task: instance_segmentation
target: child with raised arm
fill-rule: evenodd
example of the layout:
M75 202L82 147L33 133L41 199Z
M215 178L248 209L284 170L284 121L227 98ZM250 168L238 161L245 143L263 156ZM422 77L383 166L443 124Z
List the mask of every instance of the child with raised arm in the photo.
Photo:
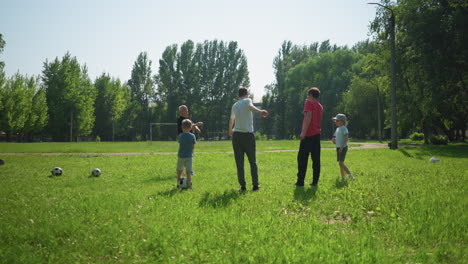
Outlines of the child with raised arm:
M337 114L333 119L337 127L332 140L336 145L337 159L339 163L340 171L342 180L345 180L345 176L347 173L351 181L355 179L344 162L345 160L348 148L348 144L347 146L349 132L346 126L347 124L347 117L343 114Z
M189 119L184 119L182 122L182 127L183 133L179 134L178 138L179 146L178 154L177 171L177 187L178 187L183 174L185 168L187 179L187 185L189 189L192 185L192 169L193 153L194 147L196 143L196 138L194 134L190 133L190 131L192 128L192 121Z

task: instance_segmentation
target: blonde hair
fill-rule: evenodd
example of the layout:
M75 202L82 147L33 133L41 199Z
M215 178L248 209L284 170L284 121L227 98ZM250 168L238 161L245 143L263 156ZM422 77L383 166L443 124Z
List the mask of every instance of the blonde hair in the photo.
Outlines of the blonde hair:
M182 122L182 128L185 129L191 129L192 125L192 121L189 119L184 119Z

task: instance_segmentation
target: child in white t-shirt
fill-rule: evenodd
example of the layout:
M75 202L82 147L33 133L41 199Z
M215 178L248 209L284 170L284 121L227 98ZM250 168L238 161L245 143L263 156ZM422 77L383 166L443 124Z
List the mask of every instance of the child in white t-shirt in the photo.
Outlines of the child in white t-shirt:
M346 173L349 177L351 181L355 179L344 162L345 160L348 148L348 144L347 146L349 132L346 126L347 124L347 117L343 114L337 114L333 119L337 127L337 128L332 139L333 143L335 143L336 147L337 157L337 161L339 162L341 177L342 180L345 180Z

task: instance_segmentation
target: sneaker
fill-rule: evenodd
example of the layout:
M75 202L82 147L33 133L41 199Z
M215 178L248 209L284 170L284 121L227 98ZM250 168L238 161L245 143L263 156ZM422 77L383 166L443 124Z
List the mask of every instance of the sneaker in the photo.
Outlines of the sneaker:
M193 169L191 172L191 176L195 176L195 171Z
M245 192L246 191L246 187L245 186L241 186L241 188L237 191L241 192Z
M348 175L350 180L352 181L355 180L354 176L351 174Z
M259 186L254 186L252 190L252 191L256 192L254 191L259 191L260 187L259 189Z

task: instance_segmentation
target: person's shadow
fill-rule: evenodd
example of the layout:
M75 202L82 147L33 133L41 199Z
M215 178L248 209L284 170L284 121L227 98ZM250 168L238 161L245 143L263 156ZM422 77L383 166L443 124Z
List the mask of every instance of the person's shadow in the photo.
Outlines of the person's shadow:
M229 191L225 191L221 194L214 194L207 192L204 193L199 203L200 208L201 207L214 207L212 208L226 207L241 196L241 193L237 191L233 190Z
M338 177L335 182L335 184L336 188L340 189L348 186L348 182L345 178L343 181L340 177Z
M303 187L295 187L294 194L294 200L299 202L303 204L305 204L312 200L316 199L315 195L317 191L317 186L313 186L309 188Z
M173 188L165 191L161 191L156 194L159 196L171 197L173 196L177 193L183 192L182 191L182 190L178 188L174 187Z

